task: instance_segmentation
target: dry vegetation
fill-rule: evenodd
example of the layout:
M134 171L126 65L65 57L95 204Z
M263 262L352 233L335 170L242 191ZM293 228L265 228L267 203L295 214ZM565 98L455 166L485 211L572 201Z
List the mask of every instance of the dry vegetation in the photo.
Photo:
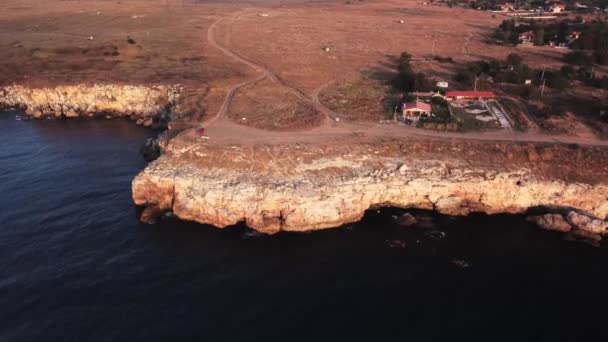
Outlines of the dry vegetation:
M364 74L359 77L341 82L323 92L320 97L320 101L327 107L340 114L340 119L354 121L371 121L389 119L393 118L393 108L396 103L395 100L400 98L399 94L394 95L390 85L385 79L374 78L372 74Z
M237 90L226 115L234 121L248 126L278 130L300 130L318 126L323 116L312 105L315 95L343 120L374 121L386 118L398 94L391 94L390 80L397 56L405 50L414 56L412 63L417 72L423 72L435 79L450 80L465 63L474 60L502 59L515 51L532 67L560 67L563 50L533 47L517 48L492 44L487 39L503 18L486 12L432 5L413 0L346 3L342 1L321 2L264 0L254 3L241 1L159 0L51 0L42 2L7 0L0 3L0 85L10 83L41 85L64 83L181 83L185 90L180 109L185 116L197 122L213 117L219 110L229 90L237 84L260 76L260 71L232 58L210 44L207 37L209 27L219 19L214 33L218 43L250 61L270 70L276 77ZM608 128L598 124L594 118L598 105L607 94L582 95L583 103L571 102L576 111L588 111L591 115L576 116L596 134L606 134ZM522 126L533 129L543 129L542 118L526 118L526 107L515 104ZM454 63L436 61L433 56L450 57ZM559 96L547 92L547 101L560 101ZM307 98L294 96L291 86ZM558 124L557 133L565 130ZM574 131L585 131L580 126Z
M257 128L262 128L274 130L288 130L312 128L319 125L323 119L323 115L314 109L314 107L309 103L300 99L288 90L278 84L266 79L259 82L244 87L239 91L231 104L227 114L230 119L240 124Z

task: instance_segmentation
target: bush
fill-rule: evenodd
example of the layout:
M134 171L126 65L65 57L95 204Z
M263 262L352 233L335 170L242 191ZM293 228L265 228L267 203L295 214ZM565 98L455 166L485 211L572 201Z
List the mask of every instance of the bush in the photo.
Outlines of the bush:
M574 51L569 53L564 56L564 60L569 64L580 65L588 65L592 64L593 60L592 59L589 55L582 51Z
M576 71L572 66L568 65L565 65L561 67L560 72L563 76L570 80L574 79L576 76Z
M546 74L548 83L549 86L556 89L561 90L565 89L569 84L569 82L568 78L564 76L561 72L553 72Z
M435 56L434 59L439 62L442 63L453 63L453 61L452 57L447 57Z

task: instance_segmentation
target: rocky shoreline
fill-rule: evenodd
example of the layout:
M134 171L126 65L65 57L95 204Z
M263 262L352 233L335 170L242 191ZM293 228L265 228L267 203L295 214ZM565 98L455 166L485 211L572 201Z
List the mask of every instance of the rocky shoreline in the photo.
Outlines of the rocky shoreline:
M276 146L270 148L285 155L291 154L289 165L279 160L254 161L256 156L263 155L265 151L248 151L246 156L238 153L242 146L204 147L192 151L169 145L161 158L152 163L133 180L133 198L136 204L150 208L145 215L170 211L179 218L220 227L226 227L242 222L260 232L272 234L282 231L308 231L338 227L361 219L367 209L382 207L425 209L448 215L466 215L473 213L500 214L527 214L531 212L575 211L593 222L604 222L608 215L608 184L602 182L593 184L538 177L530 167L499 171L491 167L473 167L454 160L407 160L398 154L369 156L365 153L335 156L316 154L301 145L298 150L282 151ZM608 224L599 229L591 228L580 219L576 230L589 231L598 236L604 235ZM196 162L197 156L205 156L209 162L203 167ZM223 162L215 162L216 152L224 157Z
M178 102L181 91L180 85L170 86L161 85L149 86L115 85L101 84L89 85L80 84L63 86L32 88L18 85L0 87L0 109L21 109L29 118L40 119L49 117L58 118L62 117L69 118L103 116L108 118L121 117L126 117L136 122L136 124L154 128L166 127L167 123L171 120L173 109Z
M391 140L371 142L354 137L328 144L230 145L214 144L191 135L170 131L147 141L143 150L147 160L154 160L132 182L133 201L144 208L142 221L149 221L166 212L179 218L223 228L243 222L259 232L273 234L282 231L308 231L338 227L359 220L369 208L388 207L425 209L448 215L489 214L530 214L530 221L545 229L560 231L575 239L599 242L608 230L608 169L588 167L607 157L607 150L553 144L545 147L528 144L509 143L485 144L480 143ZM0 108L18 108L33 118L56 117L127 117L143 126L158 127L172 119L182 90L179 86L72 85L43 88L12 86L0 88Z

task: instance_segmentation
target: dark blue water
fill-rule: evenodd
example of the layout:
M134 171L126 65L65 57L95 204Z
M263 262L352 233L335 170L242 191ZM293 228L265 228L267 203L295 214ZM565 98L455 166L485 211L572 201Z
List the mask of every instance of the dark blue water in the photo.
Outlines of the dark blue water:
M343 229L309 234L283 234L267 237L253 235L243 227L222 231L191 223L166 221L156 226L139 225L130 196L130 181L145 165L137 150L151 132L124 121L16 121L14 112L0 115L0 341L168 341L194 339L202 341L246 341L425 340L546 341L607 339L603 315L607 302L607 250L563 241L558 235L539 231L525 224L520 216L476 216L464 219L430 216L422 227L410 229L397 226L390 215L400 211L370 212L362 222ZM443 240L428 236L428 230L441 230L448 234ZM467 261L469 268L460 268L453 259Z

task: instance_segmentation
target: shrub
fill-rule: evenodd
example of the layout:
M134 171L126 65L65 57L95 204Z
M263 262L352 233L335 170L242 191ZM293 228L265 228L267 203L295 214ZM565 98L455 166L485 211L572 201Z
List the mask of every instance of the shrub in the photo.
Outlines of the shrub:
M588 65L592 64L593 60L592 59L589 55L582 51L574 51L569 53L564 56L564 60L569 64L580 65Z

